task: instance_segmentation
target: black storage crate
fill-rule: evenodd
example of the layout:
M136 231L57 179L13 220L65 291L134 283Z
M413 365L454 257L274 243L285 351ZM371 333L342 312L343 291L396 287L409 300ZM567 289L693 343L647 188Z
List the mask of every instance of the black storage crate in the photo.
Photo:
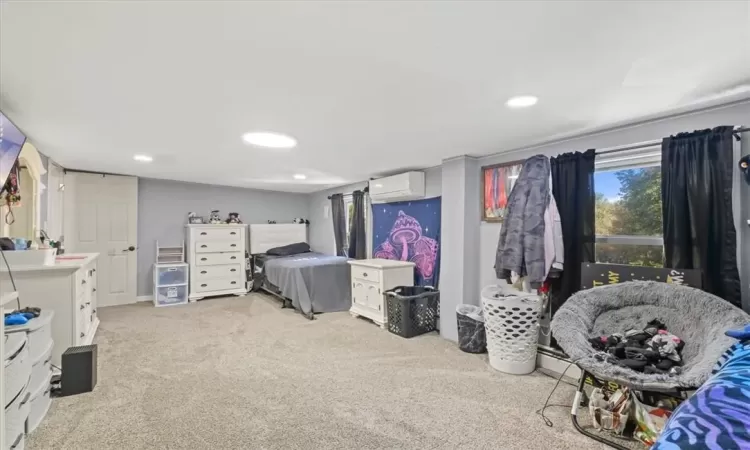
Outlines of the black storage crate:
M386 291L388 324L388 331L403 337L409 338L436 330L439 317L439 291L431 287L411 286L400 286Z

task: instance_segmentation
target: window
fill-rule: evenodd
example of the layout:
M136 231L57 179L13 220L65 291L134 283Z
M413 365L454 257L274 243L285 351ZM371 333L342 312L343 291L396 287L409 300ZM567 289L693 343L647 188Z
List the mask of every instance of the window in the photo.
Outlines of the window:
M348 254L348 251L350 239L350 234L352 227L354 210L353 199L352 195L344 195L344 202L346 214L346 239L343 248L345 254ZM369 203L367 195L365 198L365 219L366 229L370 230L367 225L369 216L368 218Z
M596 193L595 222L597 236L595 249L597 262L657 267L663 267L664 252L663 248L660 153L650 148L627 154L617 153L608 159L606 154L597 158L597 167L594 178L594 184Z

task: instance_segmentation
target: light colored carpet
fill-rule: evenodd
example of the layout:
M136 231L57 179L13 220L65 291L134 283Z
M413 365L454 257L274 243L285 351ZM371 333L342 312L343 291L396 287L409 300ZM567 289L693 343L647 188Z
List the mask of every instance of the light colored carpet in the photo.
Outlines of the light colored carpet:
M581 449L605 447L577 433L569 422L569 408L548 408L548 415L555 423L550 429L537 414L555 381L539 373L522 377L500 374L489 367L484 356L462 353L455 345L433 333L410 339L395 336L364 320L352 318L348 313L324 313L311 322L290 310L280 310L278 302L258 293L243 297L220 298L183 306L159 308L141 304L100 309L101 324L97 336L99 361L98 384L94 392L55 400L43 425L27 440L27 448L112 449L166 448L203 449L265 448L270 449L379 449L383 448L414 449L492 448L511 449ZM562 383L551 403L571 404L573 388Z

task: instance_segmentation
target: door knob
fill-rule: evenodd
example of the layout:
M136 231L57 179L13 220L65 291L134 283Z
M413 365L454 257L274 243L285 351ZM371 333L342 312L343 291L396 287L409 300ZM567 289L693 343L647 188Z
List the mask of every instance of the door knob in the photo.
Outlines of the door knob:
M136 247L132 245L122 251L131 251L129 252L135 251Z

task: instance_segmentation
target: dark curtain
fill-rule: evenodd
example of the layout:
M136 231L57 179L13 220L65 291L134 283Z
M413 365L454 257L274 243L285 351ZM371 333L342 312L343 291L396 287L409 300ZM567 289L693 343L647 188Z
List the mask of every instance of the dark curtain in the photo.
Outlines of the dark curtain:
M352 193L353 213L352 212L348 257L356 259L367 259L367 243L365 219L365 197L362 191L357 190Z
M595 262L595 193L594 186L595 150L591 149L583 153L579 152L563 154L550 160L551 164L552 190L560 214L564 245L564 269L560 278L552 280L550 288L550 301L553 315L570 296L581 288L581 266L583 262Z
M331 208L333 223L334 235L336 251L336 256L346 256L344 249L346 237L346 213L343 195L339 193L331 195Z
M703 289L725 299L739 308L741 304L741 287L737 263L737 240L732 208L733 126L722 126L714 129L679 134L662 140L662 177L663 227L665 258L665 267L683 269L701 269L703 278Z

